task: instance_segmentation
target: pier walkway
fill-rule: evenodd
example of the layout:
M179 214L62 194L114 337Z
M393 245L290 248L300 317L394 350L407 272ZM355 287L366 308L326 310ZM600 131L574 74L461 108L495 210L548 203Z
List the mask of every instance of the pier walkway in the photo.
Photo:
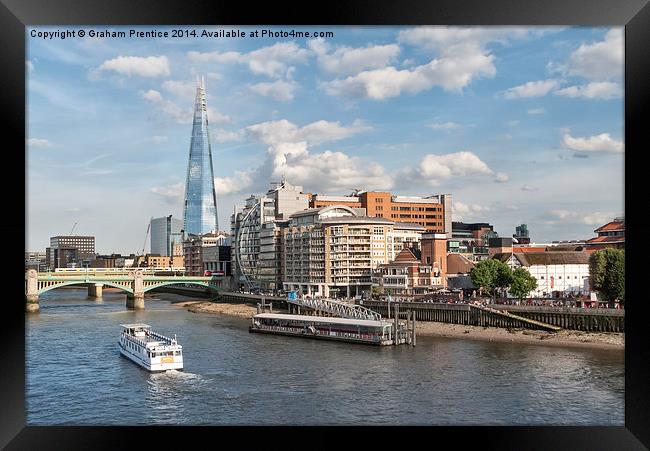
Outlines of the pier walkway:
M381 320L381 314L359 305L343 303L343 302L326 299L297 299L287 299L287 303L290 303L300 307L304 307L319 312L323 312L337 317L361 320L373 320L377 321Z

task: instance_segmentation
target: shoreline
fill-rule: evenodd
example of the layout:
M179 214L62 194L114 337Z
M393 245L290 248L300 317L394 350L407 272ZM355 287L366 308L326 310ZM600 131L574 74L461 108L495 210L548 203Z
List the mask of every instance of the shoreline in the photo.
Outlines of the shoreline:
M570 330L562 330L558 332L551 332L523 329L511 329L475 326L447 323L418 321L416 325L416 332L418 336L438 337L458 339L465 339L496 342L505 342L565 347L574 347L609 350L625 350L625 333L611 333L589 332ZM175 306L184 308L193 313L221 314L220 315L250 319L257 313L257 309L249 304L238 304L214 302L203 300L191 300L187 301L171 302Z

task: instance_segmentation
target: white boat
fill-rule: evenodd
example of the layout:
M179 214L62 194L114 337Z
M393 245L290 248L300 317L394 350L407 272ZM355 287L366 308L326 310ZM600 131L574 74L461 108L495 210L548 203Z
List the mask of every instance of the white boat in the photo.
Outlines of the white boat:
M175 335L173 339L152 331L150 326L146 324L122 324L122 331L120 335L119 344L121 354L138 364L149 371L183 370L183 365L182 347L177 342Z

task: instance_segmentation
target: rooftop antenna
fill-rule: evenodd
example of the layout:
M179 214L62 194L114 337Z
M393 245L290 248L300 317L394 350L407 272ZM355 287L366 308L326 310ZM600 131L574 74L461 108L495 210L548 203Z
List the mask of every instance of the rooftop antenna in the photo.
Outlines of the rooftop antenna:
M72 236L72 234L75 228L78 223L79 222L75 222L71 230L69 235Z

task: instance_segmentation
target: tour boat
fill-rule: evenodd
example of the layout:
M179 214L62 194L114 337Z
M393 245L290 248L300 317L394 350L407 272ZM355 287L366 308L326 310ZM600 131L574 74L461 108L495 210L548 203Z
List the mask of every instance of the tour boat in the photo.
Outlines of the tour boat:
M150 326L146 324L122 324L122 330L119 341L120 349L121 354L149 371L156 372L156 371L179 370L183 369L182 347L177 342L175 335L173 339L152 331Z

